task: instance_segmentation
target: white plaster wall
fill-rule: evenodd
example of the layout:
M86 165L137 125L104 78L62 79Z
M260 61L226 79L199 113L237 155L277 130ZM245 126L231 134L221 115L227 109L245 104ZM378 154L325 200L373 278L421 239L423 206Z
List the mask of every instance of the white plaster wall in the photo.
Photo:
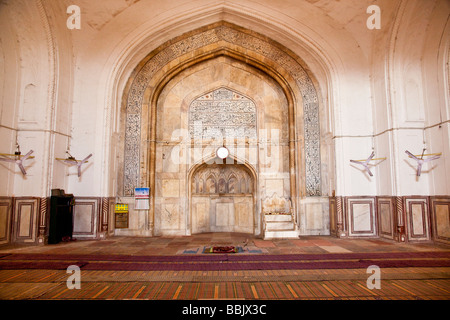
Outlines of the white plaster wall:
M74 66L71 59L71 39L65 32L66 28L59 28L57 22L66 21L64 16L51 16L55 7L59 7L59 2L44 6L41 1L22 1L7 1L0 3L0 39L2 46L2 69L1 98L0 135L2 153L15 153L16 138L23 155L32 149L34 158L25 163L27 175L23 176L16 165L2 163L0 178L6 182L0 189L0 194L8 196L49 196L51 188L67 188L65 166L58 167L55 163L55 156L65 156L71 129L70 115L71 105L71 70Z
M9 153L15 149L15 141L16 133L13 129L16 124L16 111L15 102L17 98L17 83L19 80L18 68L17 41L14 37L9 36L13 34L13 26L8 17L8 12L3 5L0 11L0 21L1 25L0 32L0 100L1 104L0 113L0 152L5 153ZM14 169L14 165L3 162L0 165L0 180L3 182L0 188L2 195L7 196L13 194L14 180L14 175L11 173Z
M378 71L374 86L374 95L378 104L376 110L377 135L376 140L381 152L385 152L390 166L391 178L380 184L378 194L384 194L384 187L394 195L416 195L447 194L449 190L448 177L448 163L446 163L448 146L448 114L448 85L442 79L444 72L445 60L443 52L448 48L448 31L443 16L449 12L448 2L440 1L431 2L411 1L400 6L390 36L385 40L388 45L383 59L377 59L373 67L385 72ZM422 153L423 148L427 149L425 153L443 153L442 158L425 165L419 178L415 174L416 163L405 154L405 149L417 155Z
M26 154L29 150L33 149L35 158L26 162L27 176L23 176L16 165L2 162L1 173L2 180L7 182L2 187L2 195L13 196L39 196L45 193L47 177L42 174L45 163L46 149L44 141L46 134L48 97L47 90L49 83L49 72L48 50L43 23L37 6L33 3L27 6L24 1L8 2L1 5L1 39L4 59L2 98L1 126L2 153L13 154L16 150L16 138L22 154Z

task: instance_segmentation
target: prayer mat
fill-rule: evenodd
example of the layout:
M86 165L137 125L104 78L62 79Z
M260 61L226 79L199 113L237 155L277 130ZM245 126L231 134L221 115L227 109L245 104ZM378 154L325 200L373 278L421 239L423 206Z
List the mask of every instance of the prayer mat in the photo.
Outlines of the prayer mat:
M213 246L211 247L205 247L203 251L203 253L234 253L243 252L243 251L242 247L237 246Z

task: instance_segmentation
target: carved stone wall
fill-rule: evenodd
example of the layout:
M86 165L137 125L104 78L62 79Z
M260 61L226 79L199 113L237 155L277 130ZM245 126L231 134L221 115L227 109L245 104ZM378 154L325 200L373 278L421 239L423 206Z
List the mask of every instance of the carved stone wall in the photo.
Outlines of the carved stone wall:
M123 196L130 196L134 195L134 188L140 185L141 149L142 145L141 130L142 122L148 120L140 118L146 90L157 73L175 60L181 61L184 56L209 46L216 45L216 50L220 47L227 49L240 50L250 55L251 51L255 55L277 67L276 70L284 70L295 82L301 95L295 103L303 103L304 132L302 134L304 138L305 183L306 195L311 196L321 195L321 176L319 108L317 93L312 81L297 59L287 50L282 50L280 45L253 33L247 32L224 23L197 31L168 42L153 53L137 69L129 88L126 102L125 131L125 142L123 181ZM249 114L247 125L252 124L252 118ZM200 101L196 107L200 107Z

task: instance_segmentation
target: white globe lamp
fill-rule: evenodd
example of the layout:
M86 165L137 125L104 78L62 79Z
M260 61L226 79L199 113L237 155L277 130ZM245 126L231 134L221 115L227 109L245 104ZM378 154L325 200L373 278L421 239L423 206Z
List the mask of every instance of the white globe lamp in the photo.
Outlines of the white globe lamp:
M224 159L228 157L229 153L228 149L226 147L222 146L223 147L219 147L216 152L217 157L221 158L219 159Z

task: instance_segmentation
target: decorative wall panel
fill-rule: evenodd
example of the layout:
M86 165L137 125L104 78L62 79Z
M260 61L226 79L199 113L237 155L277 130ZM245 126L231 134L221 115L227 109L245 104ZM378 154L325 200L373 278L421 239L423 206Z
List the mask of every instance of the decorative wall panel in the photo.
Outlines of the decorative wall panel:
M372 197L356 196L354 197L345 197L346 201L339 201L342 197L329 197L330 226L331 234L338 237L377 236L383 238L400 242L409 241L415 242L424 241L432 241L450 244L450 198L446 196L392 196ZM340 221L342 219L342 227Z
M375 203L375 198L371 197L347 197L346 200L348 228L348 235L351 237L358 237L377 236L376 220Z
M202 233L205 232L209 232L210 221L209 212L209 198L199 197L193 197L192 200L192 234Z
M391 197L379 197L377 200L378 225L380 238L381 237L393 240L395 235L395 229L397 224L397 220L395 216L395 198Z
M134 196L134 189L139 186L140 173L139 168L140 146L141 141L140 136L141 117L140 113L134 114L129 113L127 116L125 136L124 166L124 196ZM130 112L129 110L126 112Z
M94 198L88 197L84 198L80 197L76 197L75 200L73 223L73 237L81 239L93 239L97 238L98 227L98 223L101 210L101 198Z
M309 230L322 230L323 228L323 215L318 215L317 212L321 213L322 211L322 204L320 203L307 203L309 204L305 204L306 212L306 228Z
M450 244L450 197L431 197L430 203L432 227L433 233L433 237L434 241Z
M212 231L225 231L229 232L233 231L231 226L234 226L234 209L233 202L224 202L220 201L215 203L215 215L213 216Z
M406 229L407 237L408 241L419 241L430 240L429 218L428 205L428 197L411 197L409 198L405 198L406 222Z
M39 198L15 198L14 203L14 208L13 231L12 235L13 242L36 242L37 229L39 208Z
M180 227L180 208L179 204L174 204L166 203L161 205L161 229L166 229L170 230L173 229L179 229Z
M12 198L2 197L0 197L0 244L10 243L11 218L12 214L12 202L13 202Z
M162 182L162 196L165 198L169 198L173 197L176 198L180 196L180 180L176 179L163 179Z
M252 203L250 198L243 198L239 201L235 201L235 213L237 220L235 223L236 228L235 231L241 232L245 232L249 233L253 232L252 227L253 229L253 216L252 211L253 213Z

